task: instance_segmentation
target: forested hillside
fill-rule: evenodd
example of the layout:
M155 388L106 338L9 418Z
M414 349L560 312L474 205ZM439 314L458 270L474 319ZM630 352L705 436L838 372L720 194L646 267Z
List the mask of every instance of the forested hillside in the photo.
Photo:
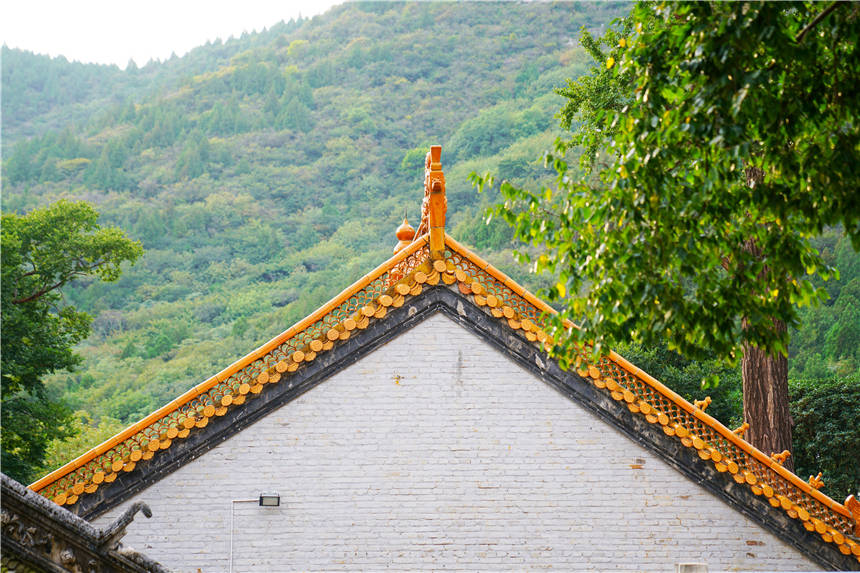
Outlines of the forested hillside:
M79 348L85 359L76 373L56 375L48 386L75 409L90 413L90 424L107 430L139 418L288 327L390 255L396 227L406 209L414 220L420 209L423 157L429 143L441 143L449 188L449 229L513 271L510 256L503 254L510 232L500 223L484 228L479 199L465 178L470 171L512 165L523 178L535 178L545 172L537 159L557 135L554 115L561 100L551 90L584 69L586 61L575 40L582 25L598 31L622 11L623 5L447 3L441 4L346 4L314 19L279 24L266 31L201 47L186 56L123 71L3 49L3 211L24 212L62 198L86 199L100 210L104 224L118 225L144 244L145 256L116 283L78 284L65 292L69 302L95 316L93 336Z
M79 283L65 293L69 302L95 316L93 336L78 348L85 360L77 372L53 376L48 388L81 414L84 437L70 447L82 449L161 405L296 322L391 254L395 229L405 210L414 222L420 208L423 158L429 144L442 143L449 201L448 231L533 289L542 286L512 262L509 228L499 221L483 224L484 205L497 198L477 195L467 180L469 172L493 169L529 185L552 175L538 158L561 133L555 115L563 100L552 91L588 68L588 58L576 41L583 26L598 32L625 10L624 4L546 3L349 3L309 20L281 23L265 31L203 46L181 58L125 69L74 63L4 48L2 53L3 133L3 212L22 212L64 198L88 200L99 209L104 223L120 226L143 244L146 254L115 283ZM860 269L856 253L833 231L820 244L843 273L828 286L833 297L827 306L807 311L808 328L794 336L792 373L798 378L856 374L860 357ZM55 450L52 466L75 453L66 445Z

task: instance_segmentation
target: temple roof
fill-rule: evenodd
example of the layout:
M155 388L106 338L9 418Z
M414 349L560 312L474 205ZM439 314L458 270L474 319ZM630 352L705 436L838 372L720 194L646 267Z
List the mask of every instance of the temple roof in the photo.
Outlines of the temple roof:
M130 548L124 547L121 541L128 526L140 510L148 517L152 516L147 505L141 503L133 505L105 530L98 529L85 520L43 498L4 474L0 474L0 486L3 501L2 538L2 571L82 571L86 565L88 571L101 571L137 573L168 573L167 569L148 557Z
M400 307L418 304L436 290L438 303L452 312L473 315L472 324L489 338L498 330L499 345L521 344L529 351L529 366L548 381L552 340L545 331L546 317L556 311L444 232L445 188L437 146L427 158L423 218L413 241L300 322L127 429L29 486L45 497L82 514L100 513L157 479L149 472L169 472L206 451L208 442L221 441L269 411L254 403L288 400L323 380L330 370L344 367L335 361L353 360L350 339L360 338L379 325L390 330L411 319ZM814 536L822 548L817 561L843 567L860 562L860 504L851 496L843 506L781 465L781 460L763 453L743 439L743 428L733 431L705 412L706 401L691 403L614 352L593 362L586 348L570 360L576 372L554 374L564 393L575 400L584 395L598 415L666 458L680 470L717 493L733 490L729 501L746 514L767 513L758 520L773 530L790 521L801 534ZM219 418L238 420L226 428ZM109 487L116 480L129 486ZM684 464L676 457L686 450ZM453 310L467 302L469 309Z

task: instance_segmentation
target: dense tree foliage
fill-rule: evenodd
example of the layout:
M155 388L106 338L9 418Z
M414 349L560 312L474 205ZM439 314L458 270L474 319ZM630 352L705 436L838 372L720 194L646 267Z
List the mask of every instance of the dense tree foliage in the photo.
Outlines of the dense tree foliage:
M42 465L49 440L69 435L63 424L68 416L62 405L49 397L43 384L44 377L58 370L70 370L81 361L71 348L89 335L91 316L63 303L60 289L72 280L89 277L112 282L119 277L121 263L128 261L134 262L141 254L141 245L126 238L119 229L99 227L97 213L88 203L60 201L47 207L34 210L26 215L6 214L2 215L2 284L2 365L2 461L4 472L21 481L33 478L33 471Z
M790 377L800 379L821 379L833 377L847 377L860 372L860 257L852 248L849 240L836 229L827 229L822 235L813 239L813 245L820 253L826 265L838 268L839 276L825 282L818 278L813 279L816 285L826 289L829 296L827 303L814 307L805 307L799 311L801 327L793 331L789 349L790 363Z
M696 359L716 354L730 360L744 353L745 418L752 442L768 453L790 447L786 363L789 329L799 324L799 308L821 302L828 294L808 276L829 277L833 272L810 241L828 225L840 224L857 248L860 244L857 99L850 96L860 79L856 50L858 6L846 4L800 4L640 3L622 24L598 42L587 35L585 44L597 61L596 71L561 91L569 100L561 115L566 126L579 119L586 123L571 143L584 145L586 161L597 162L597 180L571 176L563 159L550 157L559 174L557 191L528 192L506 182L500 187L508 202L499 210L517 229L517 237L547 248L534 264L560 276L549 296L566 302L561 317L577 321L583 329L564 332L558 322L562 351L572 344L593 340L596 348L626 340L650 346L668 342L669 348ZM562 154L570 143L557 146Z
M845 378L808 379L792 381L790 388L792 399L791 404L796 446L793 452L797 473L803 477L815 476L821 471L824 484L823 491L838 499L849 494L860 495L860 466L857 455L860 451L860 375L855 373Z

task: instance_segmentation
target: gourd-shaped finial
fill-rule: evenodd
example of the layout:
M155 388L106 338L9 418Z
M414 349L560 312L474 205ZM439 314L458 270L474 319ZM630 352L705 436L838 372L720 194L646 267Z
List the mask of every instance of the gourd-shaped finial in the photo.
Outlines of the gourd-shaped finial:
M394 249L394 253L398 252L408 245L413 241L415 234L415 230L409 223L405 212L402 224L396 229L396 235L398 242Z

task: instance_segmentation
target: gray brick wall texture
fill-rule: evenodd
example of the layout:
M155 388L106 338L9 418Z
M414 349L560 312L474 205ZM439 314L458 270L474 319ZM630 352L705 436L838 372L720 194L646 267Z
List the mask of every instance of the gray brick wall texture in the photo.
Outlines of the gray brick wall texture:
M525 570L672 571L678 562L706 562L711 570L816 570L818 566L597 418L506 358L503 354L440 313L435 315L96 520L103 527L136 500L150 504L153 518L137 517L123 541L178 572L229 572L232 505L232 571L353 570ZM281 507L269 508L230 500L252 499L269 490L281 493Z

